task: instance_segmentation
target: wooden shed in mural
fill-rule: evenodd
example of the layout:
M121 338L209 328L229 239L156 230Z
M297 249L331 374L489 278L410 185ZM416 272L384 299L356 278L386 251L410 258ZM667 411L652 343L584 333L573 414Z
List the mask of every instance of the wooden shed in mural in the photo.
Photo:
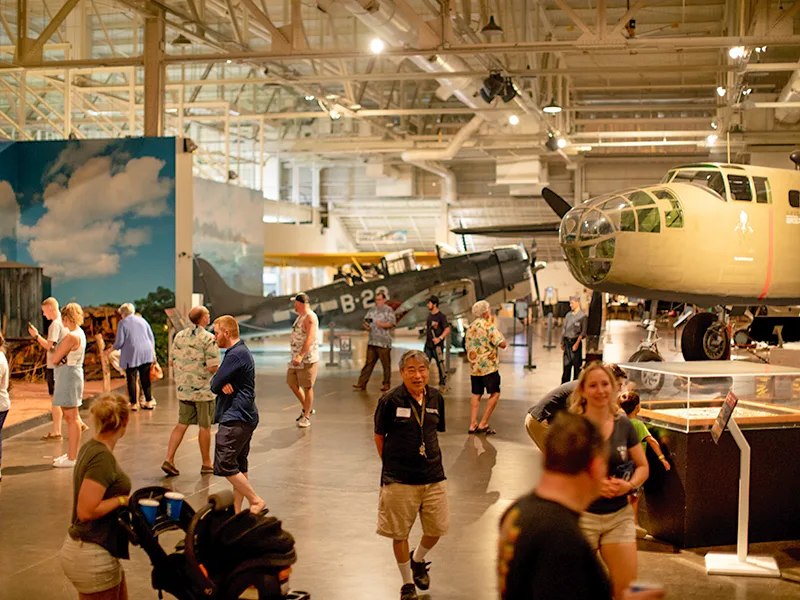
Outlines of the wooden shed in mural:
M41 329L42 321L42 315L41 311L43 275L40 267L33 266L12 262L0 262L0 329L8 339L29 337L27 332L28 322L32 323Z

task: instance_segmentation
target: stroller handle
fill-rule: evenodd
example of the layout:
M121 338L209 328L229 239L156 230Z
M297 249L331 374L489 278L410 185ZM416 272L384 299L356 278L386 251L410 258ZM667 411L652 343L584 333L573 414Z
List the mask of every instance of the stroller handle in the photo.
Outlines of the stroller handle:
M208 502L214 511L223 511L234 505L234 495L232 490L224 490L210 496L209 495Z

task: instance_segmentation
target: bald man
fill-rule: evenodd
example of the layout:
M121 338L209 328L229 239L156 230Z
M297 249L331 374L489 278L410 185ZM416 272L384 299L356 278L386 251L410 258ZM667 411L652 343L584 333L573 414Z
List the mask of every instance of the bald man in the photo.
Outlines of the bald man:
M176 394L179 401L179 420L170 437L166 458L161 467L169 477L181 474L174 464L176 452L189 425L199 425L198 439L202 460L201 475L213 475L213 465L210 454L211 427L215 408L215 395L211 392L210 385L213 374L217 372L220 364L220 352L213 334L206 330L210 322L209 312L205 307L197 306L188 313L192 325L177 334L173 341L171 365L176 383Z

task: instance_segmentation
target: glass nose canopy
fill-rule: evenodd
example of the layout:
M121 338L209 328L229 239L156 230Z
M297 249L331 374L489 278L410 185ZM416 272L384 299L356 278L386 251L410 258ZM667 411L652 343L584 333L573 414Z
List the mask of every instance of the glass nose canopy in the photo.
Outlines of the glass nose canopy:
M601 196L571 210L564 216L560 228L560 242L564 256L574 276L584 285L591 286L604 280L611 269L615 251L615 236L620 231L636 231L636 216L634 207L656 204L650 195L642 190L635 190L630 192Z

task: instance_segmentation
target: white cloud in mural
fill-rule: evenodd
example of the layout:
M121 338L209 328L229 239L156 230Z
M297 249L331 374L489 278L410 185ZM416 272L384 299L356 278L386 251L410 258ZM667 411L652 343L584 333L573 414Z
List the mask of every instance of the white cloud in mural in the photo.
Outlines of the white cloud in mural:
M92 143L82 143L68 144L59 154L45 174L44 178L48 181L54 178L60 180L60 183L64 183L72 172L91 159L99 154L102 154L111 142L110 141L103 143L92 139Z
M0 262L7 262L8 260L7 256L4 253L0 252Z
M249 244L258 244L263 236L263 222L264 202L263 195L259 192L236 186L195 180L195 210L194 219L196 224L204 228L207 235L213 230L219 239L229 241L245 239Z
M97 277L112 275L119 271L120 257L127 250L147 244L151 238L150 230L145 227L125 228L125 219L130 217L151 218L167 214L169 210L167 199L173 187L172 179L158 177L165 162L151 156L129 160L124 166L115 165L111 156L95 156L76 168L68 179L48 184L43 195L45 213L34 226L18 228L20 237L29 240L28 251L49 276L62 279ZM72 155L56 161L63 166L76 158Z
M17 227L20 212L15 193L9 182L5 181L0 181L0 239L13 236Z

